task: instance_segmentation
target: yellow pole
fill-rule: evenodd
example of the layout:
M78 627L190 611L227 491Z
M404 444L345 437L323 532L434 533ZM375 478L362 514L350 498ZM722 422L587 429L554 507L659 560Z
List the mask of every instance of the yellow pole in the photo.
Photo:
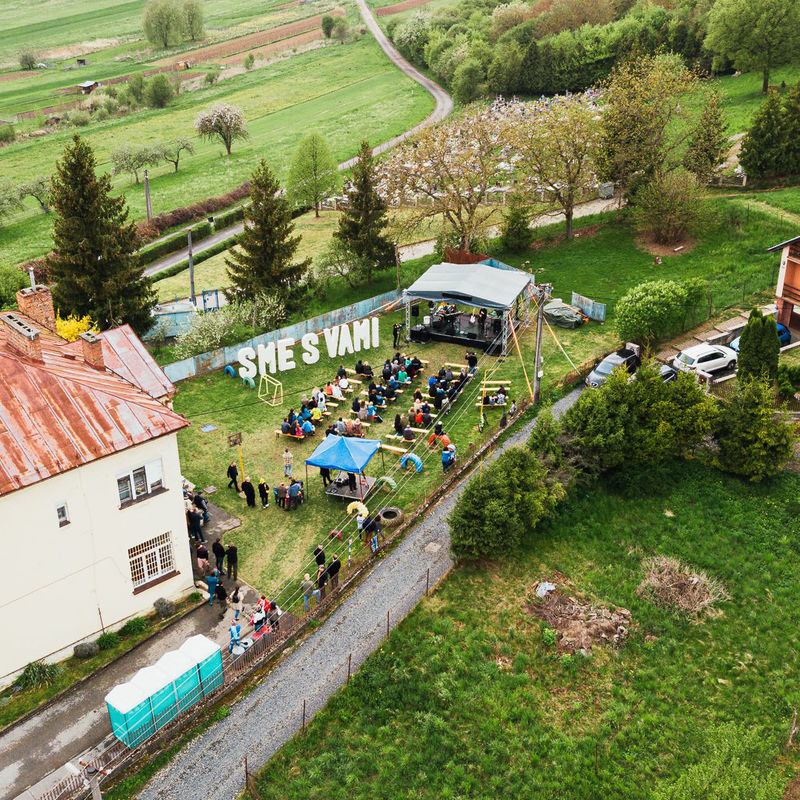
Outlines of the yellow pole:
M241 480L243 481L245 476L244 473L243 465L242 448L241 443L240 441L238 447L239 451L240 467Z

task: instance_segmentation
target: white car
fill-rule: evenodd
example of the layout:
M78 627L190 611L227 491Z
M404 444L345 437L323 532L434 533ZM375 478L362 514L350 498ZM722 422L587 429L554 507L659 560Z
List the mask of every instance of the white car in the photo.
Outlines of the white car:
M731 370L736 368L738 353L729 347L722 345L713 345L706 343L686 348L673 359L673 366L677 369L684 371L700 371L708 373L724 370Z

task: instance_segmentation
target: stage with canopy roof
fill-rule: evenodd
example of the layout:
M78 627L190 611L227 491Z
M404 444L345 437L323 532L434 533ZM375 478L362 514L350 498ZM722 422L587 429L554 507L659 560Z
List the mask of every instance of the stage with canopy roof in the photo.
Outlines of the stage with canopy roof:
M441 263L432 266L402 294L406 310L406 324L409 340L420 342L434 340L460 344L506 355L512 329L529 321L533 279L529 273L513 268L491 258L474 264ZM416 302L428 301L429 313L423 316L421 324L411 326L412 316L419 317ZM469 307L469 312L460 311L459 306Z
M374 455L381 449L381 440L339 436L331 434L325 437L305 461L306 469L306 484L308 480L308 465L331 470L340 470L340 475L325 489L328 495L353 500L363 500L375 485L377 479L362 474ZM351 485L348 473L356 476L355 487Z

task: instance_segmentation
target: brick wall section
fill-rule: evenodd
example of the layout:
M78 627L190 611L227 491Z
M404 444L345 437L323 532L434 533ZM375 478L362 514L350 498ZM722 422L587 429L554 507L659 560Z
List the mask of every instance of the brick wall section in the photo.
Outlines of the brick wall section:
M0 316L3 324L6 343L15 351L28 358L42 361L42 348L40 336L40 331L12 313Z
M82 349L82 354L85 362L94 368L100 370L104 370L105 368L103 353L103 347L102 338L91 332L80 333L80 337Z
M55 332L56 328L55 316L52 296L49 287L38 285L34 287L27 287L17 292L17 303L20 312L50 331Z

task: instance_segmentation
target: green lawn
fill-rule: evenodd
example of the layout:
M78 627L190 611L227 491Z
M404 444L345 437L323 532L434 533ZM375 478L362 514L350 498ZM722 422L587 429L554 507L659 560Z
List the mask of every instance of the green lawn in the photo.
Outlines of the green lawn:
M718 223L701 239L693 253L665 258L657 269L653 257L637 248L631 230L624 221L606 223L594 236L581 235L568 244L546 245L528 254L495 253L502 260L516 266L529 259L538 279L552 281L555 295L569 299L573 290L609 304L607 324L593 322L576 331L544 330L544 389L549 392L572 367L555 342L558 337L575 365L606 354L618 344L613 324L613 304L630 286L658 277L679 279L702 275L712 281L714 311L745 301L750 302L773 287L773 257L764 253L764 244L788 235L791 228L771 217L753 212L748 223L732 224L725 212L728 201L716 200L713 205ZM321 382L332 378L341 360L322 357L317 364L281 374L286 401L276 410L257 401L253 391L218 373L180 383L174 407L194 424L178 436L181 455L188 479L201 486L225 484L223 476L231 455L225 443L228 433L244 431L245 469L252 477L263 476L272 487L281 474L280 456L287 442L275 439L274 431L290 406L297 408L300 398ZM309 501L298 514L280 517L280 524L275 523L276 510L248 510L234 494L223 490L212 499L230 512L242 517L243 525L235 534L242 556L243 574L252 584L265 591L294 574L307 559L320 534L325 534L342 514L341 506L316 493L318 478L314 477ZM373 286L351 290L336 282L298 315L300 319L391 289L397 284L393 269L378 275ZM468 402L467 412L447 418L447 431L462 452L470 442L480 441L478 411ZM379 502L411 506L433 486L440 473L435 463L396 496L384 496ZM412 348L436 368L446 361L462 361L464 349L437 343ZM494 376L511 379L515 396L525 395L525 380L519 357L514 353L501 364L488 359L499 370ZM380 363L391 351L389 332L394 320L403 321L400 312L382 317L382 346L367 356L373 364ZM435 260L435 256L402 264L401 283L406 287ZM519 335L526 366L531 363L534 344L532 329ZM290 442L298 466L316 444L312 441ZM379 438L390 431L391 418L369 432ZM561 226L536 231L539 238L549 239ZM199 427L212 422L218 430L204 434ZM579 220L582 227L599 221L591 218ZM387 472L397 464L393 457L387 458ZM389 415L407 410L405 401Z
M93 40L123 39L142 36L142 12L147 0L30 0L26 2L10 0L0 4L0 66L7 65L17 68L16 58L22 47L31 47L38 53L83 43L80 52L91 52L98 48ZM284 0L269 0L258 4L257 10L249 0L216 0L204 4L205 22L209 35L219 28L248 23L254 15L280 3Z
M796 623L797 587L800 583L799 476L786 473L765 485L753 486L691 462L681 462L577 491L552 519L527 536L522 552L506 562L459 568L396 629L385 644L367 660L348 687L334 696L304 732L282 748L258 777L260 798L487 798L649 798L658 785L675 778L701 757L702 737L709 727L729 719L760 728L775 757L785 740L799 698L794 677L800 667L800 640ZM600 604L628 608L634 622L624 648L595 647L590 658L563 658L543 641L541 624L527 611L537 581L562 574L574 584L571 593ZM723 581L732 598L696 624L637 595L642 559L652 555L673 555ZM798 767L797 750L780 761L787 780Z
M193 122L199 112L218 100L241 106L248 121L250 140L235 144L231 157L225 157L221 143L196 141L197 153L185 161L176 175L163 166L152 170L151 191L156 213L228 191L248 179L258 158L266 157L282 179L286 176L294 149L305 131L316 130L326 135L337 161L355 154L361 136L375 143L391 138L426 116L432 108L432 99L422 88L398 73L369 36L344 46L334 45L287 59L222 82L218 86L178 96L166 110L141 112L126 118L106 120L81 130L95 149L101 171L110 171L110 153L125 142L150 143L193 133ZM50 174L72 132L66 131L0 149L0 171L15 184L32 176ZM25 213L7 221L0 230L0 258L6 263L15 263L42 254L49 246L51 220L28 205ZM134 219L144 217L143 187L120 175L114 183L128 199Z

